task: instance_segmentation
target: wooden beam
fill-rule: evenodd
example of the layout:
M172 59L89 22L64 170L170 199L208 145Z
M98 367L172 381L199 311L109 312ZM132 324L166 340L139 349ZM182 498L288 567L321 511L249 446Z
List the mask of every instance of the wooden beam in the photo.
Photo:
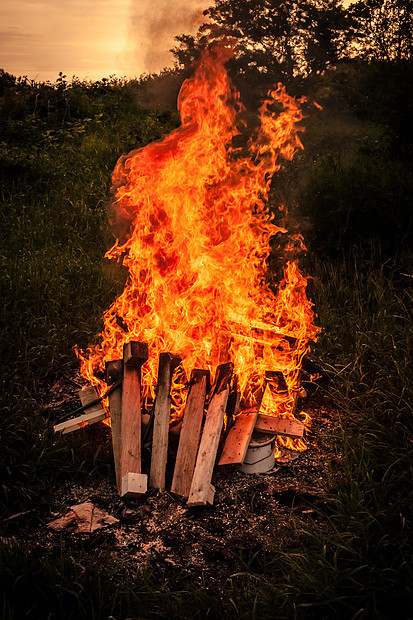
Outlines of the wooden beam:
M195 466L196 459L201 431L206 394L208 389L210 377L209 371L196 369L192 371L189 389L183 417L183 422L179 442L173 478L172 482L171 491L184 497L188 497Z
M207 503L212 505L214 500L215 492L216 489L215 488L212 484L209 485L209 489L207 492Z
M206 505L211 499L211 481L225 413L230 387L230 382L233 371L233 363L222 364L218 369L216 383L214 391L208 409L197 457L194 474L191 485L188 501L188 506Z
M109 407L111 423L112 441L117 488L119 493L121 493L121 426L122 404L122 387L120 386L109 395ZM106 382L109 387L122 380L123 370L123 363L120 359L107 362L105 366L106 374Z
M148 343L130 342L123 347L123 375L122 398L121 431L121 478L120 482L121 496L132 497L143 493L147 491L146 476L130 476L130 474L141 474L141 367L148 358Z
M294 438L300 438L303 436L304 428L304 424L300 421L289 418L276 417L272 416L259 414L255 426L255 430L265 433L288 436Z
M107 417L106 412L101 403L100 402L88 408L82 415L65 421L53 426L54 432L62 432L62 434L66 434L78 430L83 427L103 420ZM78 393L83 406L99 398L96 388L93 386L88 385L83 387Z
M167 459L169 426L171 411L171 398L170 393L173 373L176 368L181 362L181 357L169 353L161 353L159 357L158 378L154 408L154 419L153 434L152 453L150 475L149 483L151 487L163 491L165 488L165 475Z

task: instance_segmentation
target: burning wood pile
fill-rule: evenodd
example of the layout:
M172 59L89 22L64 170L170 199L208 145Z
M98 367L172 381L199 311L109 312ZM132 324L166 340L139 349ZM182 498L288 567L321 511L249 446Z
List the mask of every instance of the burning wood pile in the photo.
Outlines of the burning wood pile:
M170 490L188 499L188 506L212 504L215 490L211 483L215 465L241 465L247 473L268 471L274 465L276 436L298 440L303 437L304 423L290 417L277 417L260 413L266 391L270 394L270 399L286 390L287 386L281 372L267 372L264 386L256 396L256 405L240 413L241 394L237 389L238 381L233 372L233 363L229 362L218 366L213 384L208 370L194 369L189 379L183 417L176 425L171 427L171 389L174 376L180 373L181 357L168 353L160 353L159 358L156 396L151 408L152 435L149 486L160 491L165 490L169 440L171 436L179 437ZM147 435L149 420L142 420L142 410L147 412L147 402L142 408L142 367L148 360L148 344L131 341L123 346L123 359L106 362L106 380L109 387L108 398L117 487L121 497L132 497L145 493L148 488L148 476L141 471L142 432ZM74 419L62 422L54 427L55 431L71 432L85 425L109 419L94 388L87 387L79 392L82 402L90 411ZM264 442L256 433L256 442L251 442L254 430L265 436ZM265 451L260 450L260 446L269 448ZM250 461L245 459L250 450ZM293 449L301 448L293 443Z
M118 491L123 497L145 492L148 486L164 490L169 438L176 436L179 440L170 490L189 499L188 505L204 505L213 501L212 473L218 456L218 465L236 464L251 472L257 462L271 470L276 449L275 442L296 450L305 449L302 440L305 420L294 417L301 363L319 329L314 325L312 306L306 295L306 279L299 271L297 259L286 261L280 281L271 281L267 267L271 240L282 237L302 246L300 235L289 237L286 229L275 224L266 204L272 177L280 168L279 157L290 159L301 146L299 135L303 101L288 96L281 84L269 94L259 112L260 125L244 146L235 146L242 131L244 110L224 68L231 52L223 46L204 54L193 77L184 82L177 102L183 124L164 139L120 158L113 175L115 195L112 223L117 242L105 257L122 261L129 274L124 290L105 314L100 343L79 354L82 374L92 385L83 392L81 398L94 404L82 417L54 427L63 432L110 416ZM142 431L148 437L147 412L153 420L149 481L141 469ZM95 401L97 396L107 395L103 406Z

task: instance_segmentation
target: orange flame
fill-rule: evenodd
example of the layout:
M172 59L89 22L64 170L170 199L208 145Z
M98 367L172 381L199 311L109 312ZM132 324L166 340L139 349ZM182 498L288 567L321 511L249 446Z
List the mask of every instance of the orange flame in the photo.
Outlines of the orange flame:
M185 400L185 379L194 367L213 370L220 362L233 361L244 403L254 404L254 396L264 384L265 371L282 370L288 389L272 395L272 414L291 415L301 360L318 331L313 322L312 305L306 297L306 281L294 261L286 264L284 277L275 290L267 281L267 261L270 251L270 237L287 232L275 224L266 204L272 176L280 168L279 156L291 159L301 144L298 134L302 129L297 124L303 117L299 101L289 96L280 83L260 108L260 128L248 144L249 153L233 146L233 139L239 132L236 125L237 115L242 109L238 93L231 84L224 65L232 52L221 47L204 55L193 77L184 82L178 100L182 125L162 140L120 158L112 175L115 188L115 224L127 224L129 232L124 240L118 239L106 257L123 261L130 273L123 292L105 313L101 342L80 355L82 374L102 392L106 385L95 373L104 369L105 361L121 358L123 344L131 340L149 342L149 362L144 365L142 382L147 396L152 397L156 381L158 354L163 351L178 353L182 358L182 367L174 379L173 390L175 416L179 416ZM274 105L283 108L277 115L274 111Z

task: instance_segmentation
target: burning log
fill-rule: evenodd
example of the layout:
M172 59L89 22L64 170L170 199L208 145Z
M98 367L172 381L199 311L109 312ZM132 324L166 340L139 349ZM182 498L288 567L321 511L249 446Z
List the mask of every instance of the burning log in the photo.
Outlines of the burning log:
M117 488L119 493L121 492L121 431L122 409L122 389L118 389L109 395L109 406L111 422L112 440ZM107 385L110 386L121 381L123 373L123 364L122 360L115 360L106 363L106 377Z
M170 395L173 371L178 367L181 362L181 357L169 353L162 353L159 355L158 378L154 408L154 421L151 465L150 476L150 486L161 491L165 489L165 474L167 458L169 425L171 412L171 395Z
M194 472L196 459L201 432L206 394L209 386L210 378L209 371L201 370L194 370L191 375L190 385L185 408L182 427L172 483L171 491L184 497L188 497Z
M211 489L211 480L223 424L226 407L230 388L229 384L233 373L233 364L229 362L218 367L217 376L215 387L207 412L205 423L200 444L188 500L188 506L194 506L205 505L213 502L213 497L214 489Z
M145 493L147 489L147 476L141 473L141 367L148 358L148 344L139 342L128 342L123 349L123 386L122 390L121 435L120 482L121 489L120 494L128 497Z
M85 386L78 393L83 407L94 401L98 401L88 409L87 413L81 415L54 425L53 430L56 432L62 432L63 435L77 430L89 424L92 424L104 420L107 416L106 412L99 400L99 399L95 386Z

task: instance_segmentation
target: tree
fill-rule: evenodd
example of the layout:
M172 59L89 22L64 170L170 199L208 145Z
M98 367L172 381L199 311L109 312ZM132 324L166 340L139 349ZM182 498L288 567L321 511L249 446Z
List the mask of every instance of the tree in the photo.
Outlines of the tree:
M364 0L353 3L349 9L349 15L352 20L352 44L351 55L370 60L392 62L410 61L413 57L413 0Z
M346 13L340 0L215 0L214 5L204 13L209 21L203 25L195 36L183 35L177 37L179 44L173 51L179 66L184 67L194 60L207 43L225 37L231 37L236 43L236 55L234 63L239 73L249 75L254 74L262 79L289 81L299 76L304 77L310 73L321 73L341 56L346 45Z

